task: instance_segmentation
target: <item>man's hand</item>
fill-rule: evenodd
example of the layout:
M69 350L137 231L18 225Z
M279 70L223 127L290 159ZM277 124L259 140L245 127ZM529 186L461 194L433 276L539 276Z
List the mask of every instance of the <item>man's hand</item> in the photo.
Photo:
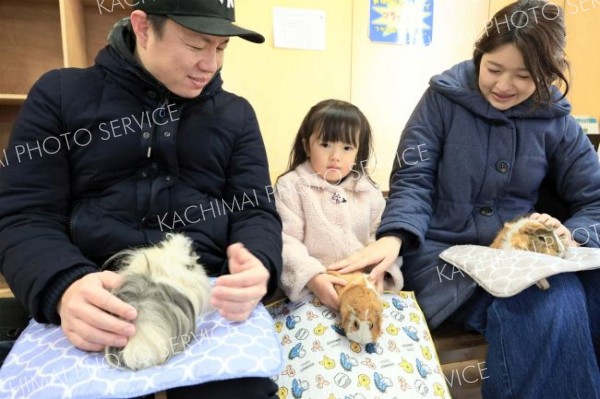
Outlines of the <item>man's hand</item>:
M230 274L218 277L213 288L211 302L212 306L219 311L222 316L233 321L242 321L246 320L252 311L264 296L267 292L267 285L269 278L269 273L265 266L240 243L236 243L228 247L227 251Z
M339 285L344 286L348 283L343 278L324 273L315 275L308 283L307 286L322 303L333 310L339 310L340 303L339 302L339 297L335 289L334 285Z
M137 312L134 307L122 301L108 291L118 287L122 284L122 277L113 272L104 271L86 275L69 286L63 294L58 306L58 312L61 318L61 328L71 343L79 349L90 351L101 351L106 346L112 346L121 347L126 345L128 340L135 332L135 326L130 322L137 317Z
M385 271L389 268L392 263L398 258L402 244L401 238L389 236L383 237L367 246L344 260L335 263L327 267L328 270L336 270L342 274L346 274L355 271L364 269L373 266L369 276L372 281L381 288Z

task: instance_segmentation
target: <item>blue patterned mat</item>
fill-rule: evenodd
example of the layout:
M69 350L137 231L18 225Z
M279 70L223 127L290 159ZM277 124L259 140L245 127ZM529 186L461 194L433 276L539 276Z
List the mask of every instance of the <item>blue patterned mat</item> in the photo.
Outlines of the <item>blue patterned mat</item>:
M278 340L273 329L273 320L263 306L259 305L253 312L248 320L242 323L232 322L224 319L216 312L211 312L198 321L197 328L185 350L180 351L165 364L136 372L112 368L107 362L103 353L92 353L79 350L72 346L58 326L45 325L32 321L19 338L0 371L0 399L38 398L43 399L87 398L92 399L107 398L128 398L180 386L187 386L210 381L252 376L269 377L276 375L282 370L283 360Z

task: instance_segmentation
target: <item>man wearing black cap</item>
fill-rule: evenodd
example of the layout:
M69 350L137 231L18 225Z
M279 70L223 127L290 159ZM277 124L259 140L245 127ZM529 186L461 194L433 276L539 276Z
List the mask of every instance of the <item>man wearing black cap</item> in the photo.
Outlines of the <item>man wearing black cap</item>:
M99 52L94 66L86 69L62 69L48 72L34 85L13 128L7 161L10 166L0 169L0 269L15 294L38 322L59 324L73 345L88 351L101 351L106 345L123 346L135 332L136 309L114 297L109 291L121 283L120 277L109 271L100 271L99 265L119 250L161 242L167 232L180 231L192 238L201 262L209 274L217 277L210 302L227 319L244 321L264 295L275 290L281 267L281 225L271 194L266 153L254 111L246 100L223 90L220 73L224 51L232 35L257 43L265 41L261 34L234 25L234 0L140 0L129 18L116 24L109 36L109 45ZM267 378L249 378L232 381L216 382L169 391L169 397L254 398L275 397L277 386Z

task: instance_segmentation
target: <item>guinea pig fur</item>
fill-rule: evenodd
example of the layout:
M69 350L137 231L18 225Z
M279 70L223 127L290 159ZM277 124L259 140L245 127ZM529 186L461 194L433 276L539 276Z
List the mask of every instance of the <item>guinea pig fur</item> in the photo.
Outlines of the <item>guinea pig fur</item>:
M211 289L210 282L193 249L191 239L181 234L167 234L166 239L155 246L122 251L110 258L107 263L116 261L119 266L118 271L125 279L121 287L113 291L114 295L135 307L139 315L133 322L137 331L123 348L109 346L105 347L105 358L111 366L137 370L147 368L164 363L175 354L183 351L192 339L196 326L196 318L209 310Z
M361 344L376 342L381 334L381 330L383 306L378 293L374 285L368 280L367 275L359 272L346 274L340 274L336 272L329 272L332 274L343 278L348 282L346 286L336 286L336 290L338 294L340 302L340 307L341 323L348 339Z

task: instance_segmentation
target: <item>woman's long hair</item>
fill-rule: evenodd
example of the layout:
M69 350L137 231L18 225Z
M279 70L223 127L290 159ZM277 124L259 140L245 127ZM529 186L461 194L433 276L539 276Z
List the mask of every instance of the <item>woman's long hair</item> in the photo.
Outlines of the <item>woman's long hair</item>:
M493 51L504 44L513 44L522 54L526 67L535 83L534 100L538 103L545 103L549 105L552 101L551 86L553 82L558 81L559 86L563 87L563 94L560 99L564 98L569 91L569 83L564 71L569 71L569 65L565 55L566 35L563 10L556 4L541 0L520 0L507 6L495 14L486 26L486 30L475 44L473 58L478 76L483 55Z

